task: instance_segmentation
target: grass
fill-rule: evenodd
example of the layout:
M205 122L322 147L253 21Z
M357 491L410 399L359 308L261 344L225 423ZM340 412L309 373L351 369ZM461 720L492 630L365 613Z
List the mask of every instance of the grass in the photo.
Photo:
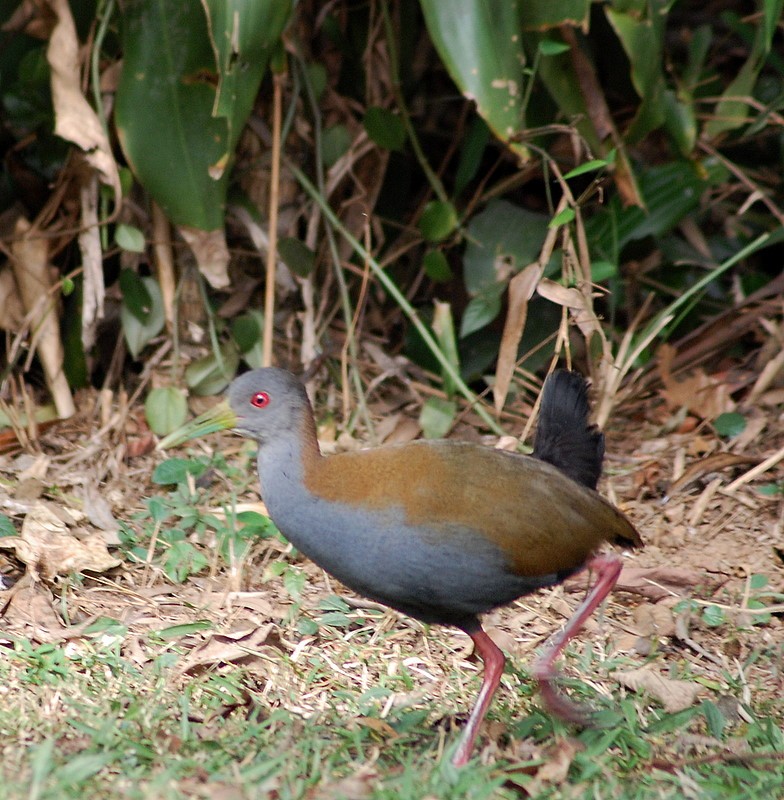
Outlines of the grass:
M5 656L0 662L0 781L9 800L121 798L407 798L622 798L627 799L784 797L784 703L780 698L783 649L763 624L736 628L730 616L708 615L704 633L740 643L738 655L723 667L694 657L668 640L646 658L670 677L699 683L703 690L695 706L670 714L645 693L625 693L612 678L615 671L640 666L647 659L615 651L606 630L624 628L625 602L612 600L597 628L572 645L562 667L565 687L577 700L595 709L594 726L581 730L555 720L541 710L527 669L534 649L559 622L547 609L558 593L529 598L490 621L516 634L500 690L481 734L477 757L467 769L455 770L448 760L457 738L455 721L465 715L478 689L482 667L471 659L466 637L442 628L428 632L418 623L339 594L319 570L298 555L256 512L232 513L237 494L253 489L253 473L220 459L173 460L155 470L160 489L121 531L128 562L109 580L82 578L67 582L57 603L87 626L71 638L39 643L6 633ZM757 577L753 589L762 596L769 588ZM700 622L702 606L686 606Z

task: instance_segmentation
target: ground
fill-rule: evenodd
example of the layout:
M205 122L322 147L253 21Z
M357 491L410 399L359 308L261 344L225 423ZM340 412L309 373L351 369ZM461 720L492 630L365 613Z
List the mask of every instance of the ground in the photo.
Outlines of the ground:
M784 540L780 465L748 473L784 446L778 405L760 403L751 423L733 439L674 411L654 392L643 401L621 404L608 427L608 456L601 490L630 516L646 541L644 550L627 554L618 588L569 649L560 666L565 690L595 710L592 727L582 729L554 720L542 707L528 671L535 652L573 611L589 582L586 573L486 617L487 630L510 659L470 768L455 771L446 757L479 687L481 668L464 633L424 625L354 596L291 548L263 519L253 467L253 445L225 433L182 448L172 458L151 451L140 410L133 408L101 420L97 398L86 393L79 418L52 427L26 448L2 456L0 561L9 587L0 593L2 779L10 798L175 797L244 798L267 797L715 797L784 796L784 636ZM358 444L333 437L323 428L326 448ZM478 436L469 423L455 434ZM395 431L412 429L404 418Z

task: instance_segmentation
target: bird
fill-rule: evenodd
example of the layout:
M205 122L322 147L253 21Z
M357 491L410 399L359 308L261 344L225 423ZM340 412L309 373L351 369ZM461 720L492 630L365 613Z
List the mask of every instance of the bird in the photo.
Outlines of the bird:
M451 760L458 768L470 760L477 735L505 668L505 655L482 628L481 615L545 587L552 587L585 568L596 574L596 581L565 626L547 642L532 670L546 707L557 716L578 723L584 722L584 711L557 689L554 663L566 645L615 585L623 564L618 554L596 552L606 541L627 548L641 547L642 539L629 519L596 491L604 457L605 435L589 422L588 383L578 371L554 370L545 380L531 456L453 440L421 440L324 456L320 450L313 411L302 381L283 368L267 367L247 372L232 380L225 400L162 440L157 447L163 449L227 427L258 442L257 462L261 493L271 519L292 545L354 592L426 623L453 626L467 633L484 665L483 683Z

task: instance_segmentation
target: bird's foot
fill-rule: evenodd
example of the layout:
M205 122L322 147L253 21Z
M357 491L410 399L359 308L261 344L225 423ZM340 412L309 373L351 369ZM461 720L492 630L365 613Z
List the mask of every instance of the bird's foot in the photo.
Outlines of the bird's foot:
M550 713L568 722L585 727L590 725L591 721L592 711L589 707L577 704L557 689L552 675L543 676L536 675L540 691L545 706Z

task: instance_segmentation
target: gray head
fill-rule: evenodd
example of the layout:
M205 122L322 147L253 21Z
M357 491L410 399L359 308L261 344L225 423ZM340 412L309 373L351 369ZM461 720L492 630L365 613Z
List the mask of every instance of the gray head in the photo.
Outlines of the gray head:
M263 443L286 438L293 433L298 436L302 434L304 421L312 417L312 411L303 385L298 378L287 371L279 368L270 367L253 370L238 377L230 384L227 396L228 402L236 417L233 427L235 431Z

